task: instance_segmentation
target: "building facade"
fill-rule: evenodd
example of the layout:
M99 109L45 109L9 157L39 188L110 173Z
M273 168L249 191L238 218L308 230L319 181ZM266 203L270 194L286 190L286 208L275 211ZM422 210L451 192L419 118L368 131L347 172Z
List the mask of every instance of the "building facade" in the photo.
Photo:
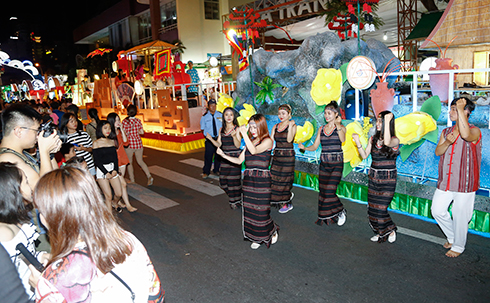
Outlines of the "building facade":
M231 50L222 32L221 16L229 12L229 0L160 0L160 19L158 31L158 39L166 42L173 43L180 40L186 49L181 57L182 62L190 60L200 63L208 60L208 54L216 54L229 55ZM150 0L121 0L117 4L83 24L73 32L75 44L92 44L94 48L110 46L115 49L127 49L153 40L152 15L150 11Z

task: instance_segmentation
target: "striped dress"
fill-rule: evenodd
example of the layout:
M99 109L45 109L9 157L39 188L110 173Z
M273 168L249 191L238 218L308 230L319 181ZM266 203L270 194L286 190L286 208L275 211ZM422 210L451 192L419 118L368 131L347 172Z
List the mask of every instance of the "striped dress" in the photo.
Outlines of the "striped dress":
M270 159L271 155L270 151L265 151L259 154L253 155L246 149L245 156L245 162L246 168L244 172L243 185L243 230L244 238L259 244L265 243L268 248L271 243L271 239L273 235L279 228L272 220L270 215L271 177L269 167Z
M319 191L318 214L318 219L316 222L317 225L336 223L340 214L345 213L345 210L340 200L336 194L337 187L341 179L343 170L343 157L342 144L338 135L337 129L335 127L330 133L326 133L326 125L320 130L321 132L320 137L322 149L319 168Z
M377 143L371 142L372 146L371 154L372 162L368 177L369 177L368 188L368 215L369 223L372 229L379 237L377 242L385 242L392 231L397 230L396 226L391 219L387 209L393 198L396 186L397 179L396 158L390 159L381 154L382 145ZM398 146L391 148L398 154Z
M219 184L221 188L225 191L229 198L230 207L235 208L241 203L242 197L241 170L241 165L234 164L222 158L220 169L219 180ZM231 157L239 157L241 150L235 146L233 137L231 133L238 128L236 126L233 130L227 133L221 133L221 141L222 143L221 148L225 154Z
M274 154L270 171L272 180L271 185L271 205L276 206L282 206L282 204L290 202L291 198L291 191L294 179L295 159L295 152L293 148L293 142L289 143L287 140L289 125L281 131L276 124L276 129L274 139L276 142L276 146L274 150Z

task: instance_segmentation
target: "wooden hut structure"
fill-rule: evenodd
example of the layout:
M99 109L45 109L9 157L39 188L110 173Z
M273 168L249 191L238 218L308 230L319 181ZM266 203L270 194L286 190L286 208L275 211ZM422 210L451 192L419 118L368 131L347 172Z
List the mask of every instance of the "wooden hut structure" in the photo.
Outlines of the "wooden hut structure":
M444 50L453 38L456 37L447 50L446 54L446 58L452 58L454 64L458 64L460 69L483 68L490 68L490 1L476 0L451 0L439 21L430 34L428 39L434 41ZM487 86L490 84L489 73L477 73L473 74L462 74L458 75L457 80L459 84L475 82L478 85ZM426 49L437 47L431 42L426 40L419 48Z

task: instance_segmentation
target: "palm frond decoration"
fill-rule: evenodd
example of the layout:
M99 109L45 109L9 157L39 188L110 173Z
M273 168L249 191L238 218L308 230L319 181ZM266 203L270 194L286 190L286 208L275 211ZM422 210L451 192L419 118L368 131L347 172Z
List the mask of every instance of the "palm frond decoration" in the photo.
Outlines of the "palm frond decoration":
M261 88L261 89L254 98L258 101L258 105L264 103L264 101L270 104L274 101L274 95L273 90L277 88L282 87L282 85L273 83L273 78L272 80L269 76L265 77L261 83L257 82L254 82L255 84Z

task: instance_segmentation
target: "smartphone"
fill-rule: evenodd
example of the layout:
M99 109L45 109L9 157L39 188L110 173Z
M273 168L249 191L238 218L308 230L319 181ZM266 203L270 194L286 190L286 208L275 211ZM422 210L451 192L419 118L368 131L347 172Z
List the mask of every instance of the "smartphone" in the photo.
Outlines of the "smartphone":
M38 271L42 273L44 271L44 267L27 249L22 243L18 243L20 244L17 244L16 249L24 256L27 261L35 267Z

